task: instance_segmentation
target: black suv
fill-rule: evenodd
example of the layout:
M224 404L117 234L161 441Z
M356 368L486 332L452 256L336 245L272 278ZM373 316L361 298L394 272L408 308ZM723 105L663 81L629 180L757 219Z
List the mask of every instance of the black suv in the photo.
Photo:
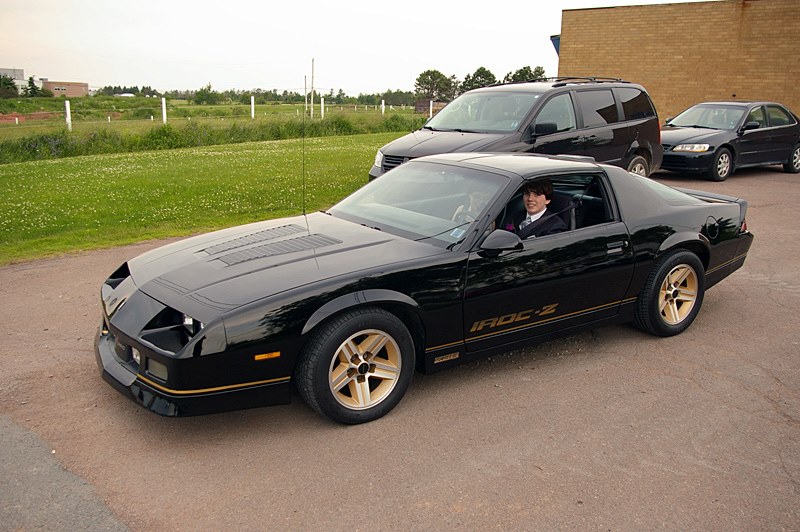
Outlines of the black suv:
M529 152L589 156L598 161L616 165L638 174L646 176L660 167L663 155L658 116L650 97L642 86L617 79L601 78L558 78L546 81L495 85L466 92L447 105L421 128L384 146L377 152L374 164L369 174L371 180L408 160L427 155L451 152Z

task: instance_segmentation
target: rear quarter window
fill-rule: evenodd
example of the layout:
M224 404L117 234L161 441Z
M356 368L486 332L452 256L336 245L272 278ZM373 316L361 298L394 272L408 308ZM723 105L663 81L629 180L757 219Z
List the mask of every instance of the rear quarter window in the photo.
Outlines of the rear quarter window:
M646 93L636 88L617 88L616 92L622 104L625 119L630 120L655 117L656 113L652 103Z
M618 122L619 120L616 103L611 90L588 90L584 91L578 91L576 95L579 105L585 127L601 126Z
M794 124L795 120L784 110L777 106L771 105L767 107L767 111L769 118L771 127L780 126Z

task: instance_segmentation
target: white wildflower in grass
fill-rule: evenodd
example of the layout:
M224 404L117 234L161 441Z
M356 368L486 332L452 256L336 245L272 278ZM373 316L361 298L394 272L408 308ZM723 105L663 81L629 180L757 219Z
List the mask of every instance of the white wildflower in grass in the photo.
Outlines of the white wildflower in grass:
M394 133L268 141L172 150L88 156L0 165L0 264L74 250L121 245L146 239L179 236L261 220L298 214L302 211L304 180L306 211L313 212L330 206L367 182L367 175L377 148L400 135Z

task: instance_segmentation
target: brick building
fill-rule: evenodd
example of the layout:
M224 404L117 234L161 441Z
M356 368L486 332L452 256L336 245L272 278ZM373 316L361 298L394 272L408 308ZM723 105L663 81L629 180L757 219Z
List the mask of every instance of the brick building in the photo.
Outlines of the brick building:
M800 114L800 42L790 21L800 20L800 0L719 0L717 1L567 10L562 11L558 76L595 76L616 77L643 84L649 91L663 120L700 101L731 99L761 99L781 102Z
M42 78L42 88L51 91L55 97L61 96L70 97L78 97L87 96L89 93L88 83L76 82L68 82L52 81Z

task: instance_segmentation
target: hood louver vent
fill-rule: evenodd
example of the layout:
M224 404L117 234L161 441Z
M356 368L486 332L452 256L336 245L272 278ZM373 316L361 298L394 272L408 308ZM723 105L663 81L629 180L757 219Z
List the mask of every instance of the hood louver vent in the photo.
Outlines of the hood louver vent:
M244 249L222 256L216 258L229 266L252 260L319 248L342 243L338 240L324 235L308 235Z
M294 224L269 229L233 239L233 240L212 246L203 250L210 255L221 253L263 242L307 231L304 227Z

